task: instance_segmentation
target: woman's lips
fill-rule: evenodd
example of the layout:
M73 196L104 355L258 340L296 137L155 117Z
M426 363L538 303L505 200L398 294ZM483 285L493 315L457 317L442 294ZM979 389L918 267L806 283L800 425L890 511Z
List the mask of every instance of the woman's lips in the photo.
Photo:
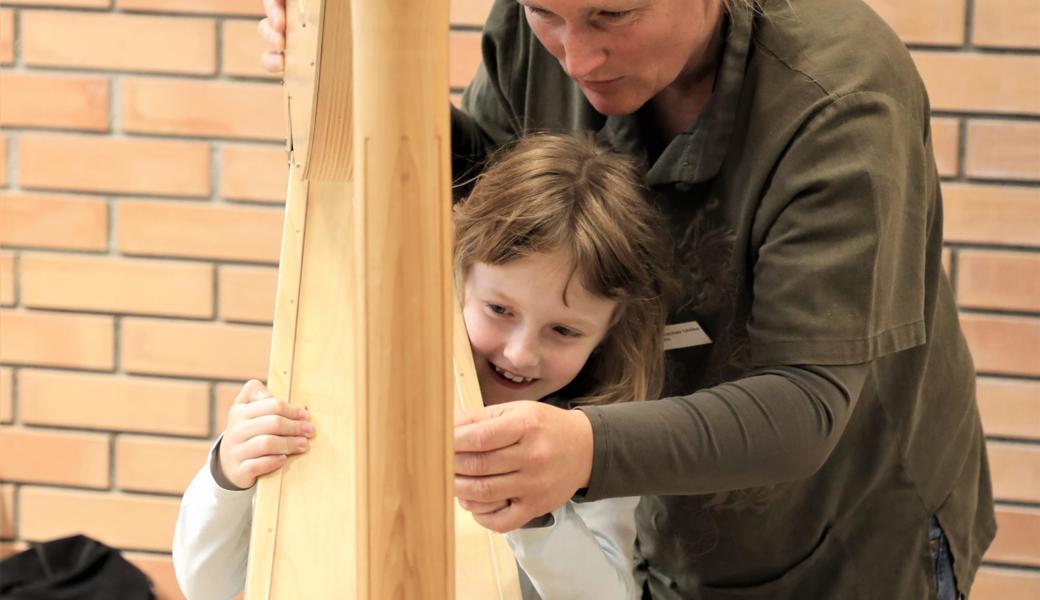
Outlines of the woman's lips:
M595 80L580 80L581 86L592 91L601 92L609 91L614 85L622 79L621 77L616 77L618 78Z

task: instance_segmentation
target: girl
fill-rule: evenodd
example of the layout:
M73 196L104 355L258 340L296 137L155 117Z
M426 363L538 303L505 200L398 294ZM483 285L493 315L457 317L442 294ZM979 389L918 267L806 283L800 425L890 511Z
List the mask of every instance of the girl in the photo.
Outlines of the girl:
M662 334L671 287L668 271L670 248L634 163L586 138L545 134L527 137L505 151L477 181L470 196L455 209L454 271L483 398L487 404L536 399L563 404L616 402L657 397L663 376ZM229 413L227 428L184 495L174 540L174 562L179 582L190 600L231 597L244 587L253 487L257 477L280 468L290 455L305 452L314 430L306 410L271 397L261 383L252 380L243 387ZM620 498L579 505L567 503L533 526L506 535L520 566L541 597L638 598L633 578L634 510L639 498ZM466 509L479 513L494 512L503 506L467 504Z

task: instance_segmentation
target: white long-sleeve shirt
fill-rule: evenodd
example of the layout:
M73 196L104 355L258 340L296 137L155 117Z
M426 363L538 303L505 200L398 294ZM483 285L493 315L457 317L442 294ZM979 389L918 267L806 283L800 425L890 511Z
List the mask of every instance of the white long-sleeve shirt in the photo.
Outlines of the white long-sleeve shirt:
M639 498L618 498L586 503L569 502L552 513L553 523L546 527L518 529L505 534L519 564L543 600L632 600L641 597L633 576L633 557L635 537L634 511ZM206 465L197 473L183 496L173 542L173 558L177 579L188 600L227 600L244 590L255 487L239 491L222 488L213 477L219 440L211 451Z

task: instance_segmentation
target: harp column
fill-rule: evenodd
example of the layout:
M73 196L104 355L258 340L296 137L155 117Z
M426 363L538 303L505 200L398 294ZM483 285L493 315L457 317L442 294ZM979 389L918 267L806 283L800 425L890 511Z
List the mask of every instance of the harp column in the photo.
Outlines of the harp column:
M452 599L453 509L451 482L452 354L450 196L447 0L288 0L285 87L289 116L290 180L283 237L268 386L276 396L309 408L318 431L310 450L258 484L246 587L247 600L278 600L298 598Z

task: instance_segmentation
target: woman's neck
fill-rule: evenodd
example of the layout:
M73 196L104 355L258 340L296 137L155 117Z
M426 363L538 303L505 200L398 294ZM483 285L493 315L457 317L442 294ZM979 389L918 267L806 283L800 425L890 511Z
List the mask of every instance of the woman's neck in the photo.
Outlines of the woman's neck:
M695 122L708 102L713 92L723 48L725 19L721 9L715 31L703 52L699 53L671 84L663 89L649 101L647 114L658 136L667 143L686 130Z

